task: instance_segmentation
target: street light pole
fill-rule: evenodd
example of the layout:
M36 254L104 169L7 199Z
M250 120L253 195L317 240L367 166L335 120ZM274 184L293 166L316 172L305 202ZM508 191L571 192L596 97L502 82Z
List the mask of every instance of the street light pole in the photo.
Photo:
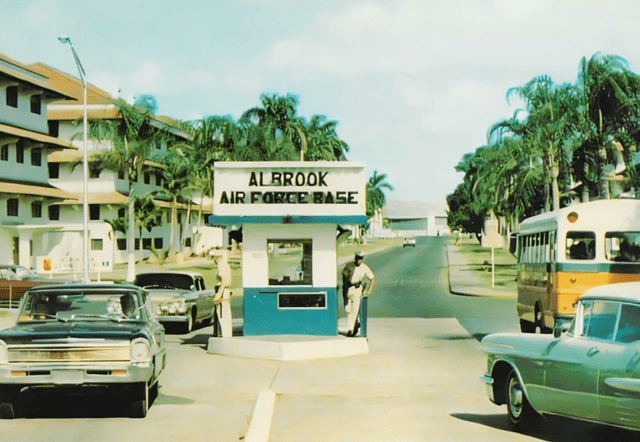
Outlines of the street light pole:
M89 245L88 222L88 197L87 193L88 183L88 170L87 147L87 86L85 78L85 72L69 37L57 37L62 44L69 44L80 75L83 86L83 263L84 271L83 276L84 282L89 282L89 253L88 249Z

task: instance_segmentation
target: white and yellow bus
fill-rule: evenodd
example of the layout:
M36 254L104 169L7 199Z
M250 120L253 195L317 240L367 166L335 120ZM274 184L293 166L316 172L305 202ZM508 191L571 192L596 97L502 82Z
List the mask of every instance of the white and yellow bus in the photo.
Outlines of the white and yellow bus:
M539 328L541 332L550 332L555 325L570 320L574 315L574 304L582 293L590 287L613 283L640 280L640 200L630 199L614 199L578 204L529 218L522 222L515 241L511 245L511 250L518 258L517 286L518 290L517 311L522 332L534 332Z

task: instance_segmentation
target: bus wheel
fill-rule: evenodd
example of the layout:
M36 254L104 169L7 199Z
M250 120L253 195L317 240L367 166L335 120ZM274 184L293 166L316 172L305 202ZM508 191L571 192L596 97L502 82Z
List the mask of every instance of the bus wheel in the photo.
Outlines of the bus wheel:
M536 328L536 324L521 319L520 322L520 328L522 333L535 333Z
M546 334L553 332L551 331L553 330L545 326L545 321L544 314L541 309L539 305L540 304L536 304L535 313L535 318L534 333L536 327L539 327L540 331L541 334L547 333Z

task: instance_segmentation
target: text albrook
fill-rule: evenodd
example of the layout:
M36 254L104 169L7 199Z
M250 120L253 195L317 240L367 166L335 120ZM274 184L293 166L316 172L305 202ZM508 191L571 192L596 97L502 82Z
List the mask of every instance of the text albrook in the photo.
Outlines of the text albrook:
M330 191L322 189L317 191L297 191L292 189L283 191L265 191L259 190L246 192L242 191L223 191L220 198L219 204L244 204L249 203L284 204L358 204L358 191ZM248 185L250 188L255 187L316 188L328 187L326 179L329 172L294 172L286 171L280 172L274 171L269 173L261 172L251 172Z

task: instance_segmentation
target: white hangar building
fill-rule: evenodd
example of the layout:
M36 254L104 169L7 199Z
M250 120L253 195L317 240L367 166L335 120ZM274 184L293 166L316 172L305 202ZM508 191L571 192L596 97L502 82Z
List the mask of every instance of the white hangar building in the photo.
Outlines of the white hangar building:
M396 200L388 200L382 211L383 218L388 219L388 228L393 232L394 236L442 236L450 234L447 224L447 213L448 207L446 203L434 202L404 201Z

